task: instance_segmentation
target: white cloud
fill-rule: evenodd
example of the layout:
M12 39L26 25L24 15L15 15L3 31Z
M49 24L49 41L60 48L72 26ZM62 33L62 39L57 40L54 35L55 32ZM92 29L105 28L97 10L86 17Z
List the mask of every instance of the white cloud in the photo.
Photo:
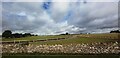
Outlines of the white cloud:
M57 22L59 22L63 20L63 18L66 14L69 8L69 3L65 2L61 3L63 2L53 2L51 6L50 13L50 15L53 19L54 20Z
M116 28L117 24L116 25L117 20L117 16L118 6L117 2L113 3L109 2L105 2L101 3L95 2L82 3L76 2L78 3L72 2L57 2L51 3L50 8L51 9L46 10L42 8L43 3L41 2L16 2L14 3L3 3L3 26L4 24L3 29L10 29L15 32L28 32L45 35L46 34L59 34L68 32L71 33L76 33L85 32L83 33L90 32L102 32L102 30L105 32L109 32L105 30L109 30L109 31L115 28ZM70 17L67 19L65 19L65 17ZM103 29L101 29L102 27ZM10 7L12 8L9 8Z
M65 2L61 3L63 2L54 2L52 8L54 9L51 9L59 12L62 13L67 11L68 9L69 3Z
M26 16L26 13L25 12L21 12L17 14L21 16Z

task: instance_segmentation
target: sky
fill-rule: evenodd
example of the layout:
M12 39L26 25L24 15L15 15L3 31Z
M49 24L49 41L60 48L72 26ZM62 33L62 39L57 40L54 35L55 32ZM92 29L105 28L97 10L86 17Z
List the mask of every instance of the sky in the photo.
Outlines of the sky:
M1 24L2 28L0 28L0 30L2 29L1 33L5 30L10 30L14 33L31 33L41 35L55 35L65 33L67 32L71 34L88 33L107 33L111 31L112 30L117 30L118 28L118 0L105 0L107 1L101 0L65 0L64 1L58 0L22 0L3 0L2 3L2 5L0 5L2 9L2 17Z

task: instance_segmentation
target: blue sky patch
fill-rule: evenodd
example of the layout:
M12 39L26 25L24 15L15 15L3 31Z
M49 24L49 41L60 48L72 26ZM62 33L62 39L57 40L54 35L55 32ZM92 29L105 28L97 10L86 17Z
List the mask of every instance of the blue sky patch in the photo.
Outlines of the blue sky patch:
M51 3L52 2L44 2L42 7L44 7L42 8L46 10L50 9Z

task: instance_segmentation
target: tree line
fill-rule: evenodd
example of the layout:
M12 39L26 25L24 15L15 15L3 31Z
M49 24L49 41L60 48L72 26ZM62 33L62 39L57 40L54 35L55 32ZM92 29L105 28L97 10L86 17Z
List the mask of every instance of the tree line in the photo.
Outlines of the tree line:
M25 34L19 33L14 33L13 35L11 30L6 30L2 33L2 37L5 38L18 38L31 36L38 36L30 33L23 33Z
M114 31L110 31L110 33L120 33L120 31L118 30L112 30Z
M30 36L38 36L30 33L23 33L25 34L19 33L14 33L13 35L11 30L6 30L2 33L2 37L5 38L18 38ZM114 30L110 31L110 33L120 33L120 31L118 30ZM66 34L59 34L62 35L69 35L69 33L64 33Z

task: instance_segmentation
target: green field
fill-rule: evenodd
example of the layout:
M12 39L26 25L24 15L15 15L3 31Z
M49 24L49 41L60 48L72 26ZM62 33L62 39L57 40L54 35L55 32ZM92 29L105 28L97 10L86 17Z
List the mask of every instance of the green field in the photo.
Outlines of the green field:
M1 40L4 41L13 41L16 40L14 41L25 40L35 40L44 39L57 38L63 38L68 36L66 35L45 35L47 36L43 35L45 36L32 36L28 37L16 38L5 38Z
M73 39L69 39L61 40L51 41L39 42L33 42L29 44L46 44L50 45L51 43L51 45L54 44L74 44L87 43L100 42L109 42L114 40L105 39L107 40L103 39L99 39L87 38L77 38Z
M118 40L118 35L120 34L116 33L111 33L113 34L107 33L109 34L79 34L65 35L53 35L39 36L23 37L21 38L10 38L2 39L2 41L14 41L15 40L16 41L29 40L27 41L32 40L46 39L57 38L67 38L63 40L54 40L50 41L38 42L32 42L29 44L72 44L70 43L74 44L83 43L88 43L101 42L113 42Z

